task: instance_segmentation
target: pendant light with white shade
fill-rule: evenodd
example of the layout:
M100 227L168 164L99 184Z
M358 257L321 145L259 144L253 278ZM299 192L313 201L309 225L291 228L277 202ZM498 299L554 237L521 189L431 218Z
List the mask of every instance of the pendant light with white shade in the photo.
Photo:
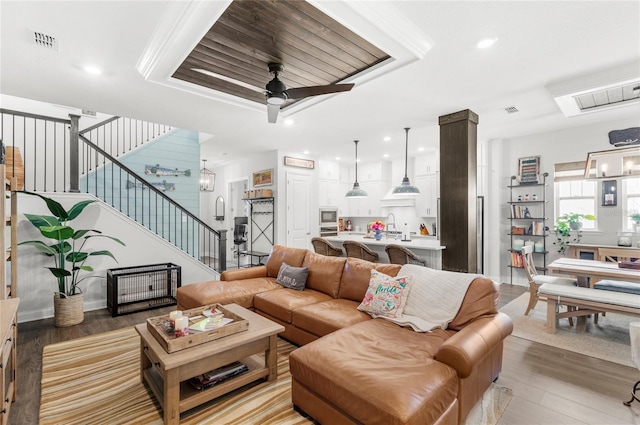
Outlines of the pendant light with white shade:
M367 192L360 188L357 177L358 177L357 169L358 165L358 159L357 148L359 141L355 139L355 181L352 189L348 191L345 195L345 197L352 198L365 198L368 196Z
M407 174L408 152L408 135L410 128L405 128L406 135L405 158L405 174L401 184L393 189L392 194L398 196L416 196L420 194L419 189L415 186L411 185Z

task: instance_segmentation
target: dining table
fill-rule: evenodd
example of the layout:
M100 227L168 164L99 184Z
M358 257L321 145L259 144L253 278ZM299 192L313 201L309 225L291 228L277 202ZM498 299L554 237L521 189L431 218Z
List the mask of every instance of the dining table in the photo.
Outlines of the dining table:
M604 279L617 280L636 283L640 284L640 270L636 269L624 268L619 267L618 263L593 260L570 258L558 258L546 267L552 272L565 275L589 278L589 285L592 289L597 282Z

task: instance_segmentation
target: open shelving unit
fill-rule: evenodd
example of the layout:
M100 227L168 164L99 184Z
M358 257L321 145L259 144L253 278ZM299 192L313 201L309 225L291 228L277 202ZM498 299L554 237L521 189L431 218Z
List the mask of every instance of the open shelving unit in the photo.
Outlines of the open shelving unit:
M275 202L274 197L262 197L258 198L245 198L244 201L248 202L250 209L250 243L248 251L241 251L240 254L247 255L258 258L258 265L260 265L263 258L268 256L274 243L275 237L275 226L274 222L275 210ZM249 262L253 265L253 260Z
M537 270L545 274L547 270L547 258L548 252L546 239L548 235L547 216L547 181L548 173L542 173L542 183L526 184L518 184L516 176L511 176L511 183L508 187L510 191L510 199L508 203L509 208L510 240L509 254L510 284L513 284L513 275L514 269L523 269L521 253L519 249L514 249L514 241L520 239L534 243L539 248L533 250ZM523 233L519 233L518 229L523 229Z

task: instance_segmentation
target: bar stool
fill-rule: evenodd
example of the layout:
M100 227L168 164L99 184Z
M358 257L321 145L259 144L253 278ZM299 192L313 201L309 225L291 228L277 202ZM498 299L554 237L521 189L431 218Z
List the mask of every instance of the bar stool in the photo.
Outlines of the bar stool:
M388 244L385 246L385 250L389 258L390 264L397 264L401 265L408 264L415 264L423 266L426 266L426 261L417 256L414 252L403 246L395 244Z
M325 239L320 237L315 237L310 240L313 246L316 253L328 256L333 256L340 257L343 253L342 249L335 246Z
M343 246L345 249L347 257L351 257L358 258L373 262L377 262L379 258L378 254L373 251L365 245L361 243L354 241L348 240L343 242Z
M631 322L630 325L630 335L632 355L632 360L636 367L640 370L640 322ZM640 381L637 381L634 386L631 394L632 398L627 402L623 402L625 406L629 406L634 400L640 402L640 396L639 392L640 388Z

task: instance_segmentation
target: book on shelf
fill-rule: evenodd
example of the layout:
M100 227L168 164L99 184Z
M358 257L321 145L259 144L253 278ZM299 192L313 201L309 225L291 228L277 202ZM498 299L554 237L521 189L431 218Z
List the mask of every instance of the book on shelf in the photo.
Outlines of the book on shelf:
M198 390L202 390L218 384L248 371L248 367L244 364L238 361L232 363L194 377L188 380L191 385Z
M516 252L512 252L511 255L511 266L514 267L519 268L523 268L524 266L524 261L522 255Z

